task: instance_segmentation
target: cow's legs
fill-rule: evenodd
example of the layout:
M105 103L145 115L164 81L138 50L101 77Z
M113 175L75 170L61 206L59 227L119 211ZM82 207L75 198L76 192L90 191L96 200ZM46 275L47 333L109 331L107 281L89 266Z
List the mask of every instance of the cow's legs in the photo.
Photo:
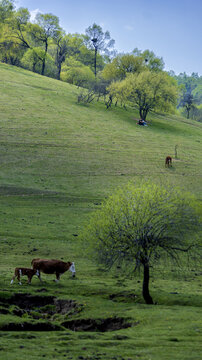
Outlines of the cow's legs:
M17 277L19 285L22 285L21 280L20 282L21 270L19 270L18 274L17 272Z
M57 273L56 271L56 282L59 282L60 278L60 273Z
M31 284L32 276L28 276L28 284Z
M18 282L21 286L22 285L20 280L21 270L17 271L15 271L15 273L11 281L11 283L12 285L14 281L17 276Z
M40 281L41 282L42 282L41 275L39 270L38 269L36 275L37 275Z
M16 275L15 274L12 278L11 283L12 285L16 277Z

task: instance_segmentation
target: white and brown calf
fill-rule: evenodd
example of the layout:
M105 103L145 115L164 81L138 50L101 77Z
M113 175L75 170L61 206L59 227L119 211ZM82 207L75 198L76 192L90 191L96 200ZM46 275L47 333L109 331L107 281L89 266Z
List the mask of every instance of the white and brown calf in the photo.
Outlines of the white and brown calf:
M21 267L16 267L15 270L14 275L11 281L11 285L13 283L16 277L17 277L18 281L19 284L21 285L20 277L23 276L27 276L28 278L28 284L31 284L32 277L35 275L39 277L39 271L34 269Z

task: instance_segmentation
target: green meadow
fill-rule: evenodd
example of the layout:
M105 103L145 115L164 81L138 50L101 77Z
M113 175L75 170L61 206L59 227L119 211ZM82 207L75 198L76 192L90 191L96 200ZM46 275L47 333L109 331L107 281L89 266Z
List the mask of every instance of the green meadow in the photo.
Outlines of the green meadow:
M202 352L202 270L199 264L190 262L189 268L182 266L178 268L173 264L159 263L151 272L150 291L156 305L146 305L141 295L142 273L131 276L117 271L107 272L89 259L85 251L86 244L81 243L79 236L90 214L99 210L100 203L117 188L131 181L151 181L176 185L196 195L201 211L202 191L201 177L202 173L202 124L176 115L150 114L148 127L137 126L138 112L130 108L124 109L118 106L107 110L103 102L94 102L88 106L77 103L77 96L80 90L75 86L8 65L0 63L0 252L0 359L5 360L77 359L142 360L200 360ZM36 257L61 259L65 261L75 261L77 274L74 279L69 272L62 275L60 283L54 283L54 276L42 274L43 284L34 275L31 285L27 285L26 278L22 278L22 286L18 285L17 279L12 286L10 282L16 266L31 267L31 260ZM42 298L58 298L68 311L59 309L51 301L40 307L31 304L29 308L22 308L21 304L15 301L16 296L26 299ZM165 158L168 154L173 157L173 167L165 168Z

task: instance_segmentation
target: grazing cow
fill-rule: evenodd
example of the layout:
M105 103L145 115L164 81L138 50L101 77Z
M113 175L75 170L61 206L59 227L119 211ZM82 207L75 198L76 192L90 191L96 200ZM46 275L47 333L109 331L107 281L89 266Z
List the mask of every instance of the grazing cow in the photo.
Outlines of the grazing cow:
M51 259L51 260L36 258L38 259L33 259L31 263L34 270L38 270L39 272L39 276L38 276L41 282L41 279L40 272L42 272L46 274L56 274L56 281L57 283L60 279L61 274L65 273L68 269L69 270L72 272L72 276L74 277L76 272L74 262L64 262L60 260Z
M39 276L40 275L38 270L36 270L28 268L20 267L16 267L15 270L14 275L11 281L11 285L13 283L16 277L17 277L19 285L21 285L20 277L23 276L27 276L28 278L28 284L31 284L32 277L35 275Z
M167 167L172 166L172 160L171 156L167 156L165 160L165 167Z

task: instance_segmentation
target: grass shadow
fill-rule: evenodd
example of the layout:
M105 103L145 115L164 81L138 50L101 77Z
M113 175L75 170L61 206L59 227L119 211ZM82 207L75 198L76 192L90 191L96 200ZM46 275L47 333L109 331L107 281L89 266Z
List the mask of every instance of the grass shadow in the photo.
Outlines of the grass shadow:
M200 307L201 307L202 303L202 295L195 295L197 294L192 295L184 293L176 292L172 292L168 293L164 292L166 291L158 290L158 294L153 293L152 296L157 305L181 306Z

